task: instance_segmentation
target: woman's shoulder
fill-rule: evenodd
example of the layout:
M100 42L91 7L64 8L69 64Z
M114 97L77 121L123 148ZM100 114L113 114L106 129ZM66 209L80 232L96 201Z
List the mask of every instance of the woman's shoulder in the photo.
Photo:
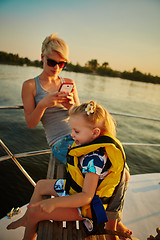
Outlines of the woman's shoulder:
M33 78L31 79L29 79L23 82L23 85L26 86L31 86L29 87L34 86L35 86L35 79Z
M30 90L34 91L36 88L35 79L33 78L31 79L29 79L23 82L22 90L25 91Z

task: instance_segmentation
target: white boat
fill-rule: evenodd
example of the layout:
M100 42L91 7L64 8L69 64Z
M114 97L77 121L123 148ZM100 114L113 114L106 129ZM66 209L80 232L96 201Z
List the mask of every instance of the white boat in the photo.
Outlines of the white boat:
M156 228L160 226L160 173L154 173L150 174L131 175L129 186L126 195L123 213L123 218L122 222L131 230L134 232L132 236L141 240L146 240L151 235L156 236ZM24 227L21 227L15 230L6 230L7 225L19 218L23 215L27 208L27 204L21 208L21 213L17 215L10 219L6 216L0 220L0 240L21 240L23 236L24 232Z
M142 240L146 240L150 235L157 236L156 228L160 227L160 173L150 173L152 174L147 174L131 175L128 189L126 195L124 207L123 212L123 217L122 221L124 225L128 227L133 233L132 237ZM10 219L6 216L0 219L0 240L21 240L23 236L24 232L24 226L14 230L6 230L7 225L19 218L23 215L27 208L26 204L19 209L21 210L19 214L14 216ZM17 165L21 171L25 170L20 166L15 157L22 157L22 154L13 156L9 151L6 152L10 155L3 160L11 158ZM33 185L36 185L25 171L24 174ZM43 153L37 152L35 153L37 154L50 153L50 150L42 150ZM34 154L32 153L28 153L28 156ZM160 144L155 144L158 148ZM146 145L152 145L151 143ZM130 145L130 143L127 144Z

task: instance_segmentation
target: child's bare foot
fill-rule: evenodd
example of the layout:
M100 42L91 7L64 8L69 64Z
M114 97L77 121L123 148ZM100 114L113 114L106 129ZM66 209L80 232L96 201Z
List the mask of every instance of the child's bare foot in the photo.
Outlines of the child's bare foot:
M127 227L123 225L121 221L117 223L117 231L127 233L131 236L132 235L132 231L127 228ZM124 237L119 238L123 240L127 238Z
M11 223L7 226L7 228L8 230L15 229L22 226L25 227L26 224L25 219L23 216L22 218L18 219L18 220Z

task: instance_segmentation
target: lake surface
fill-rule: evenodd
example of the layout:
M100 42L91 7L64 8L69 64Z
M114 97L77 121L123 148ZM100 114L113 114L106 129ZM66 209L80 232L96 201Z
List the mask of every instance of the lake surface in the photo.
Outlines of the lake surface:
M147 117L160 119L160 85L156 85L148 83L138 82L116 78L97 76L63 71L60 75L75 80L81 102L91 100L95 100L107 108L109 112L119 112L140 115ZM29 129L26 125L23 110L0 110L0 137L13 154L44 149L48 149L48 145L45 136L41 123L34 129ZM33 187L16 166L11 159L0 162L0 190L1 194L0 203L0 217L2 217L14 207L22 206L28 202L33 191ZM0 65L0 105L22 105L21 94L21 88L24 81L34 77L41 73L42 69L33 67L24 67L18 66ZM117 137L121 142L148 143L156 144L160 142L160 122L116 115L113 115L117 122ZM131 174L153 173L160 172L160 147L132 146L124 146L127 158L127 162L130 168ZM18 160L36 183L40 179L46 177L47 168L49 159L49 155L45 155L37 157L23 158ZM0 145L0 156L7 155Z

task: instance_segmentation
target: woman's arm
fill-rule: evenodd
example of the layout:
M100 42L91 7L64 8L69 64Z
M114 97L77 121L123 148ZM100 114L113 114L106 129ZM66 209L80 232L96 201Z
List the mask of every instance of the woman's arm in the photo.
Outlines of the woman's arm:
M35 106L35 102L34 97L36 93L36 88L34 79L31 79L24 82L22 88L22 98L24 109L24 111L26 122L29 128L34 128L39 122L41 118L42 117L45 110L45 108L42 108L39 104L36 108Z
M22 92L22 98L24 109L24 111L26 122L29 128L34 128L40 121L43 115L46 108L55 106L58 102L59 103L63 102L66 97L62 96L61 95L59 92L53 93L49 93L39 102L37 106L35 104L35 100L34 98L36 94L36 89L35 80L33 79L29 79L31 80L28 80L23 83Z
M51 213L55 208L75 208L87 205L91 202L96 191L97 186L99 177L97 174L93 173L86 173L83 187L82 192L68 196L51 198L52 199L43 200L37 203L33 204L30 205L29 208L31 207L35 207L39 206L43 212Z

